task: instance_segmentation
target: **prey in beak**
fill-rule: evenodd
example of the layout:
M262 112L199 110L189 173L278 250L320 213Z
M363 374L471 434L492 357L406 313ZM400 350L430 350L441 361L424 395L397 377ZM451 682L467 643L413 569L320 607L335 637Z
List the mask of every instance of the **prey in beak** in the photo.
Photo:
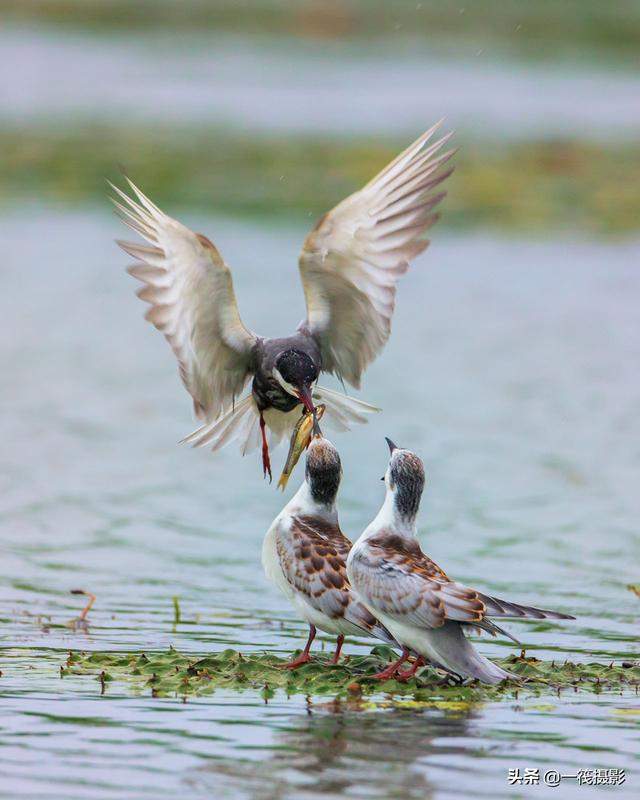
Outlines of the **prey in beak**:
M319 425L319 419L321 419L325 410L325 406L321 404L317 408L310 412L305 410L298 421L292 433L290 443L289 452L282 473L278 482L278 489L279 487L283 492L296 465L302 454L308 447L312 439L318 436L322 436Z

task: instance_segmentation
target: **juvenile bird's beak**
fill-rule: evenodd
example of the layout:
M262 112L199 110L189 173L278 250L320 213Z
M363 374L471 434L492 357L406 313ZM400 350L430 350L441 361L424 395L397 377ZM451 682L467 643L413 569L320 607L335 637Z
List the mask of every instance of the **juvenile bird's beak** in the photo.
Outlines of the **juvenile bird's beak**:
M393 454L394 450L398 448L397 447L394 442L387 437L385 437L385 439L387 443L389 448L390 454Z
M307 384L298 389L298 396L307 411L314 414L315 409L312 398L311 389Z
M313 424L312 431L313 437L322 438L323 435L319 425L317 411L315 408L313 412Z

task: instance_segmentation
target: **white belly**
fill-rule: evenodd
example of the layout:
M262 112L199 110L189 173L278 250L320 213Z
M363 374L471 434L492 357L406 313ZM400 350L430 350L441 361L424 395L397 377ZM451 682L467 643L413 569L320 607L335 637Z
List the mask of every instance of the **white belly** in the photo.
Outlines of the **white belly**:
M406 623L399 622L395 619L370 608L371 612L376 614L379 620L387 627L398 643L414 652L419 654L429 661L436 664L440 664L440 659L437 652L431 645L429 640L430 634L425 630Z
M287 580L282 570L276 546L277 527L278 521L277 519L267 533L263 541L262 556L262 562L264 571L267 578L279 588L288 599L293 600L294 596L293 588Z
M294 591L295 593L293 600L295 606L305 621L326 633L337 635L351 633L352 631L347 628L348 624L342 619L332 619L308 603L302 594Z

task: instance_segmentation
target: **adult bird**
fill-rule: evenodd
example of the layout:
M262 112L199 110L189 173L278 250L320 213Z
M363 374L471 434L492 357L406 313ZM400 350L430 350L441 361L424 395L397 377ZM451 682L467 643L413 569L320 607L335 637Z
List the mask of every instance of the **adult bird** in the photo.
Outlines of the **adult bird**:
M393 639L383 625L356 599L347 579L345 561L352 544L340 528L336 500L342 473L340 457L335 447L323 436L315 436L310 442L306 457L305 478L298 491L272 523L264 539L262 557L265 574L286 596L309 625L309 636L302 654L285 666L293 670L311 660L310 650L317 628L337 637L333 663L338 662L345 635L370 635L392 644Z
M409 262L429 245L424 233L440 216L433 210L447 193L436 190L453 170L444 166L455 151L442 148L452 134L433 140L439 123L426 132L360 190L350 196L321 218L304 242L299 265L308 314L292 336L264 339L244 326L238 310L230 270L213 243L165 214L127 178L133 197L112 185L118 197L112 199L123 221L146 240L146 244L118 241L119 246L138 261L128 271L144 284L137 295L151 306L145 317L164 334L178 360L180 377L193 399L195 414L205 424L183 440L197 447L209 446L213 451L237 438L243 454L262 444L263 473L271 477L269 449L291 432L302 406L311 412L317 402L325 404L327 421L345 431L351 422L367 422L363 415L377 409L370 405L316 385L321 372L331 373L358 389L366 366L380 353L389 336L398 279L407 271ZM250 392L238 400L250 379Z
M491 596L454 581L423 552L416 538L415 522L425 482L424 468L421 460L411 451L398 448L388 439L391 455L385 475L386 495L380 511L350 551L347 561L347 575L357 597L378 618L404 650L400 659L376 677L383 679L391 677L412 651L420 656L413 669L428 662L462 678L473 678L494 685L513 676L480 654L464 635L467 628L509 635L493 622L493 618L575 619L567 614L517 604Z

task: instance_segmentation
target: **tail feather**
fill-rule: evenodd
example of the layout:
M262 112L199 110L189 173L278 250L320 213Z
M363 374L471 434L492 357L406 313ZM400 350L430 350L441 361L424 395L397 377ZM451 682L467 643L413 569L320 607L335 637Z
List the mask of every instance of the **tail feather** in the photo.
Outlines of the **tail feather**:
M467 627L477 629L481 632L484 631L495 637L496 635L501 634L512 640L517 645L522 646L522 643L513 635L505 629L499 626L486 617L485 619L480 622L474 623L470 623Z
M253 396L249 394L237 403L234 408L212 422L208 422L181 440L181 443L190 444L193 448L208 446L214 452L235 439L240 438L245 448L251 437L252 424L257 422L258 413Z
M426 643L424 655L430 660L448 671L465 678L474 678L488 684L497 684L503 680L518 678L480 654L466 637L461 624L453 621L447 621L442 627L424 632Z
M318 386L313 392L313 400L325 405L325 418L331 427L340 431L349 430L352 423L366 424L368 420L365 415L380 411L380 409L366 402L326 388Z
M516 618L553 619L572 620L576 618L573 616L549 610L520 605L498 598L479 593L479 597L486 606L486 612L487 616L509 617Z
M213 453L235 440L239 441L242 454L247 454L260 445L259 412L251 391L246 396L238 401L233 408L214 420L206 423L185 437L181 442L196 448L208 446ZM380 410L365 402L318 386L313 393L314 401L325 404L325 418L339 430L348 430L353 423L367 423L365 415ZM273 409L268 409L263 413L267 429L270 449L275 448L284 438L288 438L300 416L300 406L296 406L292 411L286 413Z

